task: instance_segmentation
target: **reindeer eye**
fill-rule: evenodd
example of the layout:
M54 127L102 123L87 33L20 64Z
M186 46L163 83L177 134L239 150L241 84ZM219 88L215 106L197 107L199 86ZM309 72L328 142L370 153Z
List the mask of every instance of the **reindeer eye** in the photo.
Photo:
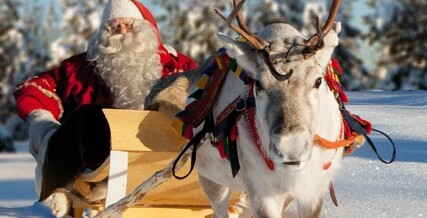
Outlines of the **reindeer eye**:
M313 88L314 88L318 89L322 83L322 78L320 77L318 78L317 78L313 86Z

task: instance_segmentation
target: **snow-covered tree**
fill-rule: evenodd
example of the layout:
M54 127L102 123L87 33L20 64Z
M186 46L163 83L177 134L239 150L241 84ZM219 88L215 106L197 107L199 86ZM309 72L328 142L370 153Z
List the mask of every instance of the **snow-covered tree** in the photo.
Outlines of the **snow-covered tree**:
M219 30L224 30L225 26L223 23L215 13L213 9L216 8L222 11L227 7L226 2L220 1L205 1L189 0L177 1L162 0L158 1L151 1L160 8L161 14L156 17L162 37L163 42L170 44L177 49L195 59L200 63L206 56L208 54L219 48L216 39L216 32Z
M157 17L161 30L165 42L172 44L175 48L192 57L199 63L208 55L220 48L216 36L216 32L222 32L238 37L214 11L216 9L226 15L231 11L231 1L208 1L188 0L176 1L161 0L152 2L159 6L163 11L162 15ZM303 1L295 0L283 0L279 1L269 0L262 1L246 2L242 12L247 25L255 32L259 31L268 24L272 23L285 21L298 23L298 26L302 26L302 21L298 15L303 9Z
M335 50L334 57L338 59L342 68L344 73L340 78L341 82L346 90L361 90L373 88L372 75L368 71L362 58L358 56L358 52L360 52L362 41L362 33L361 29L350 22L353 18L354 14L353 5L354 1L350 0L345 0L342 4L337 20L341 22L342 28L339 36L340 38L340 43Z
M338 14L336 20L340 22L342 28L339 37L340 41L334 52L333 57L339 60L342 69L344 73L340 78L342 84L346 90L357 90L371 88L373 84L371 81L372 76L370 75L361 58L357 54L361 46L360 46L362 34L360 28L355 26L350 22L353 16L353 1L343 1ZM331 1L324 1L320 2L313 2L307 3L304 12L304 19L303 33L309 35L315 33L315 17L319 16L320 20L324 23L329 13Z
M0 153L5 152L15 152L16 150L14 146L12 136L10 131L4 126L0 125Z
M14 133L16 129L24 129L21 122L17 122L19 119L14 115L16 111L16 105L13 96L13 92L17 84L23 81L37 71L43 69L48 59L47 53L41 44L40 37L34 35L34 30L38 28L39 21L36 19L37 14L23 13L24 9L19 0L0 0L0 29L0 119L0 125L6 125L8 130ZM8 134L1 134L4 136ZM18 134L21 136L24 134Z
M370 26L370 30L366 37L372 44L376 44L380 49L381 56L378 65L377 75L379 79L378 87L384 89L427 89L427 14L427 1L423 0L368 0L371 7L375 8L375 14L371 17L367 17L366 21Z
M220 18L215 14L214 9L217 9L225 14L229 13L231 9L232 1L205 1L189 0L175 1L162 0L153 2L161 7L164 13L157 19L161 25L161 32L164 37L164 41L170 43L176 48L196 59L199 64L208 55L219 48L216 36L218 31L237 36L236 33L232 32ZM319 16L322 21L326 19L329 9L324 1L284 0L259 0L257 1L247 1L242 11L246 23L253 32L257 32L269 24L282 22L289 23L307 35L311 35L315 33L314 17ZM355 38L359 37L360 31L349 23L351 16L351 1L345 1L341 7L341 12L338 19L342 22L342 31L340 35L341 42L337 49L335 56L342 64L342 68L346 73L343 77L343 85L348 89L366 89L370 85L366 85L369 77L368 72L364 66L362 60L354 54L358 49Z
M61 61L73 55L86 51L88 39L97 31L100 25L103 8L105 7L107 0L86 1L78 0L63 0L65 1L58 2L61 10L62 18L59 23L60 27L59 28L58 36L50 45L50 53L51 59L50 66L56 65Z

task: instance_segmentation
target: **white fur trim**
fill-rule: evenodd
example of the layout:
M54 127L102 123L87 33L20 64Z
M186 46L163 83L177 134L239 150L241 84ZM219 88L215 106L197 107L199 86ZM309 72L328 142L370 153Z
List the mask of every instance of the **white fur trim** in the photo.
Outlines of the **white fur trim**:
M47 110L43 109L37 109L35 110L34 110L28 115L27 122L35 122L43 120L47 120L56 121L51 112Z
M143 19L143 17L141 13L134 3L132 1L128 0L110 0L104 10L102 19L102 23L104 23L111 19L118 18L132 18Z
M167 44L163 44L164 48L168 51L168 53L174 56L174 57L178 57L178 53L177 52L172 46Z

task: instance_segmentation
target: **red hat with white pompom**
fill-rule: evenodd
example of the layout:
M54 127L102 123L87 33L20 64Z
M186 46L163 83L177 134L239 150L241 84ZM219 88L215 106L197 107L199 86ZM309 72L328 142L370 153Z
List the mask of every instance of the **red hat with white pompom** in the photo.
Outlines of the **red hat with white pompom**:
M143 19L147 21L154 27L159 47L159 54L161 63L170 67L174 63L173 57L178 57L177 51L172 47L167 45L163 45L161 39L160 35L155 19L151 13L142 3L137 0L109 0L103 13L102 20L102 24L103 24L112 19L117 18L128 18ZM166 66L163 70L163 77L167 77L171 74Z
M151 23L155 29L156 33L159 43L161 42L156 22L153 16L149 10L140 2L136 0L110 0L107 4L106 8L104 10L102 18L102 24L112 19L117 18L127 18L144 19Z

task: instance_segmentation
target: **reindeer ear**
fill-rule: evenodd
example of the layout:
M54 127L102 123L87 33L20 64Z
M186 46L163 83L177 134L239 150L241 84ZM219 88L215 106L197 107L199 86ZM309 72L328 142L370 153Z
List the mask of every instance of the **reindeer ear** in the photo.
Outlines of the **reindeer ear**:
M341 23L337 22L326 36L325 35L324 42L324 47L315 53L315 58L320 65L321 66L327 66L330 60L332 54L335 48L339 43L339 39L338 35L341 30Z
M254 62L255 58L254 53L254 48L251 44L244 41L242 41L236 40L230 37L225 34L218 32L217 36L221 44L227 49L227 53L231 58L236 59L238 65L244 69L248 72L250 77L254 79L257 79L258 77L256 73L258 68L258 63Z
M325 47L334 47L338 45L339 41L338 34L340 33L341 29L341 24L340 22L336 22L330 32L326 35L324 39Z
M237 57L242 56L248 53L250 50L246 44L247 43L241 42L240 42L234 39L223 33L220 32L216 34L220 42L227 50L228 55L232 58L237 59Z

